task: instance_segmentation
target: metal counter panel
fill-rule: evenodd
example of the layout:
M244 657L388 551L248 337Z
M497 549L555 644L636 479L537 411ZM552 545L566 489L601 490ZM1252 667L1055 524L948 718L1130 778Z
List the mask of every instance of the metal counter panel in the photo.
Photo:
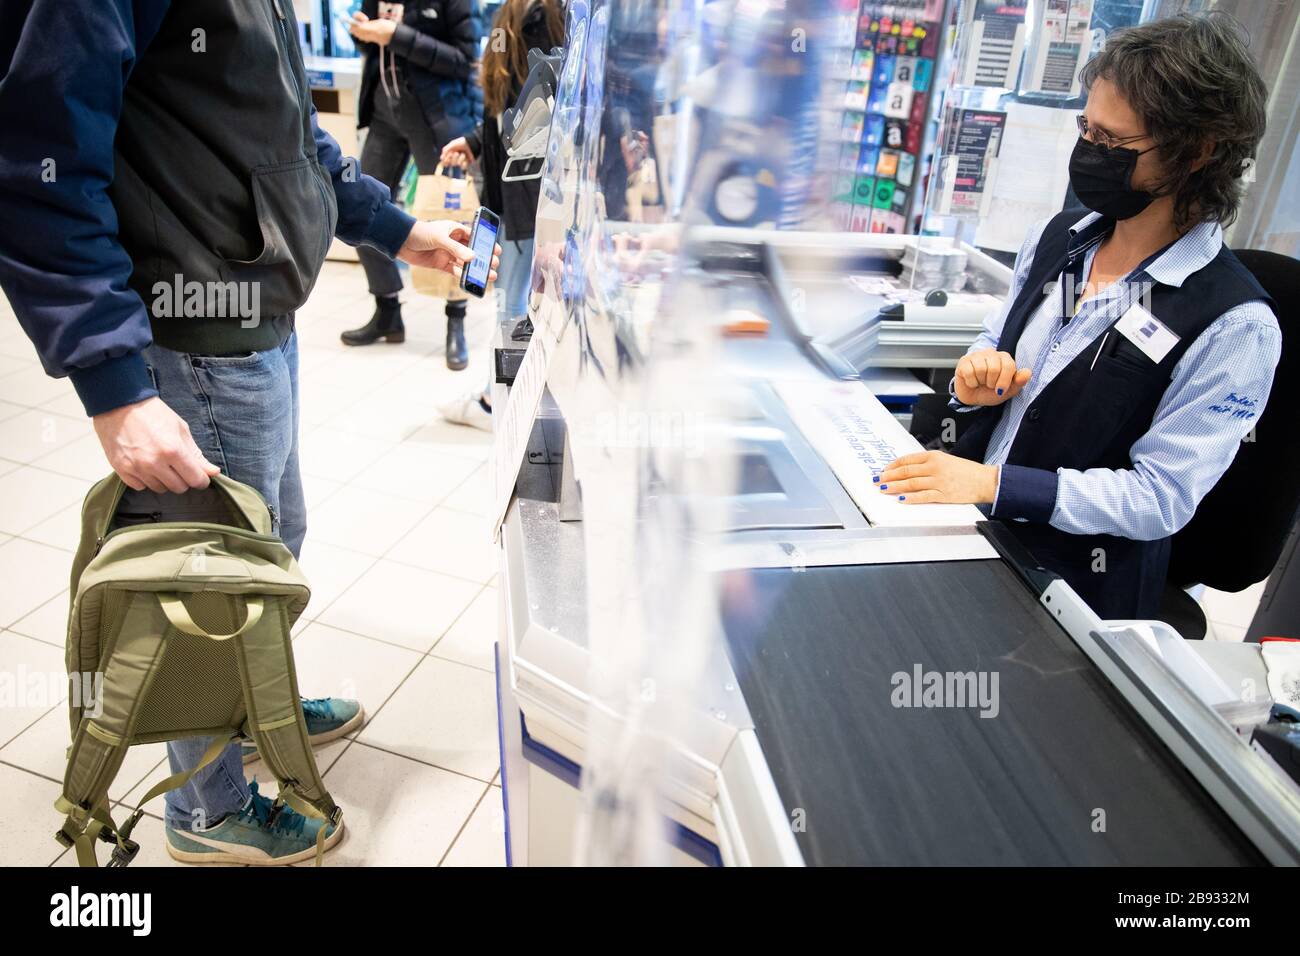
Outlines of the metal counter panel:
M802 810L799 847L809 864L956 865L1203 865L1260 863L1258 853L1001 561L958 561L926 564L728 571L723 620L732 663L787 814ZM984 719L977 708L895 708L891 678L920 664L924 671L997 672L999 714ZM1096 810L1105 812L1105 832L1093 831Z

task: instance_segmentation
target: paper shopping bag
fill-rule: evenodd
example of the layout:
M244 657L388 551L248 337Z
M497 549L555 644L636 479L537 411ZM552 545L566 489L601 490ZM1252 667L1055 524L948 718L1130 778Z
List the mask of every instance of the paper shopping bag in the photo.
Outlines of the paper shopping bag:
M444 172L444 168L440 163L432 175L422 175L418 177L413 213L420 220L448 219L466 223L472 222L480 203L471 177L464 173L453 175ZM417 292L453 301L466 299L467 295L460 287L457 277L439 270L411 266L412 288Z

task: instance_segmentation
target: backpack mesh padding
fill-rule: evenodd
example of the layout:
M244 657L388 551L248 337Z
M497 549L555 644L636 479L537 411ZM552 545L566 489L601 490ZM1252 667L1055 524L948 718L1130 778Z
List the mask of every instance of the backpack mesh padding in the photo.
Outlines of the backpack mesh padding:
M163 659L140 713L134 731L136 735L176 731L188 728L203 729L232 725L242 720L243 691L235 648L228 642L192 636L168 627ZM228 633L239 627L244 618L243 602L215 592L199 592L183 597L186 607L195 623L214 633ZM150 599L145 594L137 599Z

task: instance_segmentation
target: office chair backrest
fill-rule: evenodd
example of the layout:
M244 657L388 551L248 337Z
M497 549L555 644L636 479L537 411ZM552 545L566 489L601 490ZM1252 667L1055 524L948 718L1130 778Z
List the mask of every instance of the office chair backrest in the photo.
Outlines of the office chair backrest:
M1173 537L1168 582L1180 588L1202 583L1219 590L1238 591L1266 578L1274 567L1300 506L1300 444L1295 433L1296 409L1291 403L1300 380L1300 261L1269 251L1243 250L1235 253L1274 300L1282 333L1282 351L1267 406L1257 422L1252 441L1244 441L1230 468L1202 501L1192 520Z

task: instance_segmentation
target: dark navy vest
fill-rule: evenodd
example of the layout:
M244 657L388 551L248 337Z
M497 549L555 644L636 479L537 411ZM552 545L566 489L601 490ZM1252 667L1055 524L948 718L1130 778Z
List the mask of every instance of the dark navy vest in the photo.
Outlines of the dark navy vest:
M1007 458L1007 463L1043 469L1133 468L1130 448L1149 428L1177 363L1195 340L1223 313L1252 299L1272 303L1265 291L1225 245L1211 262L1186 278L1179 288L1155 282L1147 306L1180 340L1158 364L1112 327L1096 338L1042 390L1025 412ZM1158 617L1168 564L1170 538L1141 542L1117 536L1069 534L1045 524L1011 521L1007 525L1043 565L1061 575L1103 619ZM1101 219L1073 238L1068 230L1086 212L1076 209L1060 213L1050 221L1039 242L1023 288L1010 309L997 348L1013 355L1026 324L1042 304L1046 285L1057 283L1067 271L1079 271L1091 239L1109 232L1114 223ZM1006 408L999 406L968 412L973 419L954 446L953 454L983 462L991 436ZM1060 302L1063 293L1058 289L1052 293Z

